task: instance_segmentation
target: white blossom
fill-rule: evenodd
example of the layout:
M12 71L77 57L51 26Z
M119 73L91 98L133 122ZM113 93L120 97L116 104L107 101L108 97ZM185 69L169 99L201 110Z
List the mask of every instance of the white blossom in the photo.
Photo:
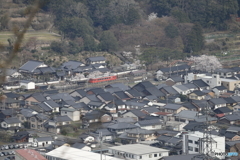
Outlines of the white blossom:
M211 72L217 69L222 68L222 64L221 64L216 56L201 55L201 56L194 57L194 56L191 57L186 60L189 60L194 62L195 69L197 70Z
M148 21L149 21L153 20L157 18L157 13L152 13L148 15Z

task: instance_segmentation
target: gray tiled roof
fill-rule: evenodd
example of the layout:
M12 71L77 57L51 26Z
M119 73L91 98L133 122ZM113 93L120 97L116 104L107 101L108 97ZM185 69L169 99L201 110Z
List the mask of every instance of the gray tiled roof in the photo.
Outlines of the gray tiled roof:
M59 93L57 94L50 95L47 97L49 97L53 100L61 100L59 99L64 100L73 100L74 102L74 98L72 97L70 97L72 96L67 93Z
M171 103L167 104L164 106L164 109L169 109L176 110L180 108L181 106L182 108L182 105L176 104L169 104Z
M144 134L142 135L148 134L152 134L156 131L148 130L139 128L135 128L133 129L132 129L128 131L126 131L127 133L134 134Z
M109 87L108 86L114 88L112 87L117 87L122 90L124 91L130 89L129 87L122 83L112 83L114 84L109 84L109 85L105 87Z
M123 91L117 91L119 92L115 92L113 93L117 95L115 96L117 96L121 99L129 99L130 97Z
M135 115L140 118L143 118L147 115L144 113L139 109L134 109L136 110L130 110L129 112L133 113Z
M149 114L159 112L160 110L154 106L150 106L152 107L145 107L141 109L144 110L148 112Z
M226 104L227 102L222 98L213 98L208 101L212 102L214 105L222 104Z
M104 92L106 93L101 93L97 96L99 96L105 101L113 101L115 98L113 95L108 92Z
M206 87L210 86L201 79L197 79L199 80L193 80L192 83L201 88L202 87Z
M58 116L54 117L54 120L57 122L65 122L72 121L71 117L70 119L67 115L63 116Z
M115 129L126 129L137 128L139 127L133 124L123 122L119 122L117 123L109 126L106 128Z
M8 124L10 124L21 123L21 122L18 118L12 117L10 118L5 118L4 121Z
M170 79L171 79L175 82L183 82L184 81L182 77L180 76L171 76Z
M141 97L141 94L137 91L133 89L129 89L129 90L124 91L134 97Z
M145 120L136 122L141 126L145 126L156 125L161 125L162 123L160 119L153 119L149 120Z
M36 141L41 142L49 141L53 141L53 138L51 137L39 137L34 139L36 139Z
M36 112L31 109L23 109L19 112L23 115L25 116L23 117L28 117L26 118L31 117L37 114L37 112Z
M63 68L69 70L73 70L77 68L82 65L83 65L83 63L79 61L71 61L70 59L70 61L63 63L62 66Z
M24 65L19 68L19 70L23 70L28 72L32 72L38 67L42 64L44 63L39 61L29 60L31 61L26 62Z
M177 114L176 113L176 117L184 118L193 119L198 115L198 112L194 111L186 110L184 110L182 111Z
M232 131L235 132L240 132L240 127L235 126L231 126L226 130L230 132Z
M97 56L99 57L92 57L86 58L93 62L100 61L105 61L105 57L101 56Z

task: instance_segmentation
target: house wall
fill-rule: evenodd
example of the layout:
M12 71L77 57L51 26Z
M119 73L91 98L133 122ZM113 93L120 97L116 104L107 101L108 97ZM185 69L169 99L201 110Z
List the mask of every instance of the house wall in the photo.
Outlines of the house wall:
M152 130L162 129L162 125L153 125L145 126L141 126L137 123L135 124L141 128L141 129Z
M233 90L237 87L235 86L239 86L240 82L239 80L233 81L224 81L224 79L222 79L222 85L226 87L229 91L235 91Z
M21 127L21 123L19 123L9 124L4 121L1 123L1 127L7 129L5 128L16 127Z
M40 147L44 147L48 146L52 144L52 141L45 141L39 142L35 141L37 142L37 146Z
M132 118L137 121L139 120L138 117L131 112L126 112L128 113L123 114L123 118L131 117Z
M209 142L202 141L203 136L194 135L194 136L186 134L187 135L183 135L183 152L185 153L192 154L196 154L202 152L205 154L206 150L205 149L207 145L210 145ZM219 137L212 137L213 139L216 143L213 142L211 146L212 146L212 150L219 153L225 153L225 137L221 137L217 136ZM218 158L223 159L226 157L224 156L215 156ZM195 150L196 149L198 150Z
M110 122L112 119L112 117L106 114L102 116L100 120L102 123L106 122Z
M35 83L34 82L24 83L20 82L20 86L24 86L26 90L27 89L30 90L31 89L35 89Z
M31 105L33 105L39 103L35 98L31 97L30 97L26 99L25 100L26 104Z
M193 94L189 94L189 98L191 99L200 100L205 99L205 96L197 96L196 94L192 93Z

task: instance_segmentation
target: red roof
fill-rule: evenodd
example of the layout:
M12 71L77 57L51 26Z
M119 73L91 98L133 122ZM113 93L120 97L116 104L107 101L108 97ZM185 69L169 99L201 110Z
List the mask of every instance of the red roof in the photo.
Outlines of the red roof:
M30 149L20 149L15 151L16 152L16 156L20 156L19 155L25 159L23 160L48 160L44 157L38 152L34 150Z
M156 112L153 114L162 115L166 115L171 114L173 113L163 112Z
M225 116L223 113L221 114L216 114L217 117L221 117L220 118Z

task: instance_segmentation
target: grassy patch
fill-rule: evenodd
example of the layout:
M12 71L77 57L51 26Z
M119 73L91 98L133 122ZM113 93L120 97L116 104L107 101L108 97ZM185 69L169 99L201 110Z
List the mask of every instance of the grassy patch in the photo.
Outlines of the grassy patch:
M30 32L27 32L24 37L24 42L27 42L29 38L34 37L38 38L37 39L37 40L42 41L46 41L48 42L56 40L60 40L61 37L59 35L45 31L34 31ZM8 44L8 41L7 41L10 37L10 39L14 39L15 36L14 36L12 32L6 31L2 32L0 32L0 43L4 44Z

